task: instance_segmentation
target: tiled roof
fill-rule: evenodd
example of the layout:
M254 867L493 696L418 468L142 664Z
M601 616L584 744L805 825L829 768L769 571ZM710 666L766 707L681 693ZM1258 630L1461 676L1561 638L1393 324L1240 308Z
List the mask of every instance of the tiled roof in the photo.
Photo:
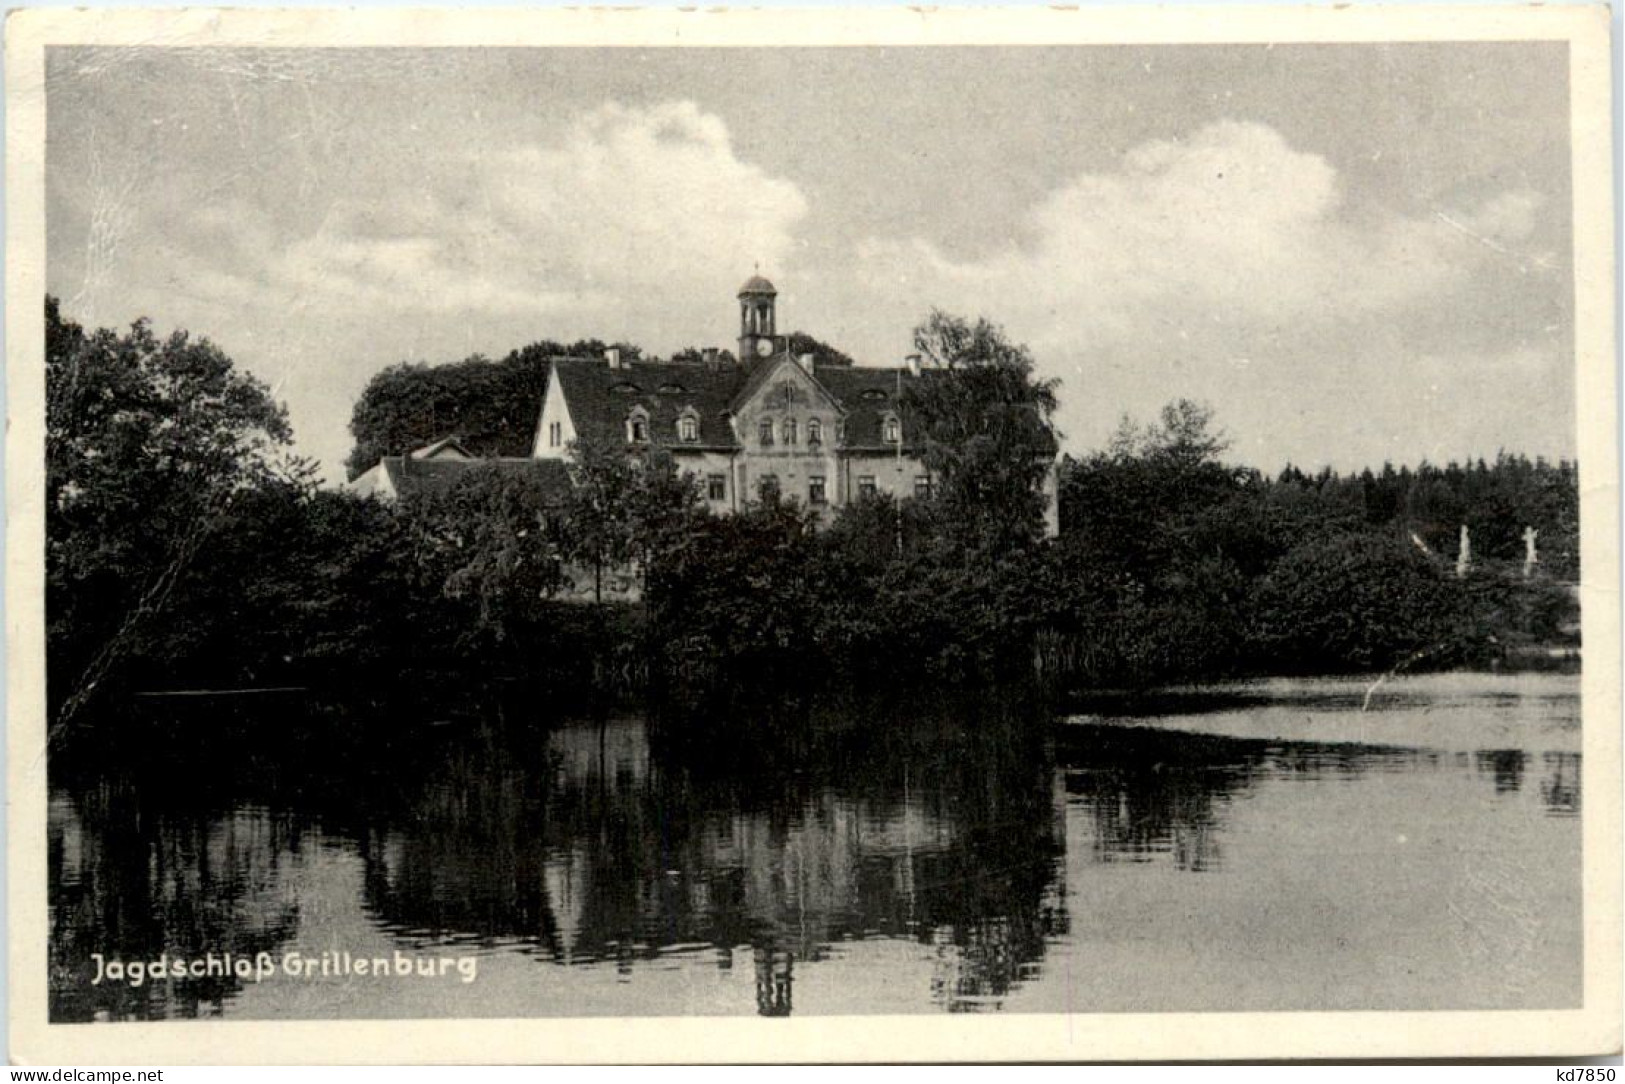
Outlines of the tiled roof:
M392 456L382 459L383 467L400 498L440 490L455 484L473 471L495 469L500 471L531 474L539 479L549 500L561 501L568 496L571 486L566 463L560 460L542 460L514 457L479 459L459 459L443 458L431 459Z
M555 363L553 375L561 383L578 439L613 445L625 442L625 422L632 409L641 406L647 414L655 444L676 445L678 417L692 409L698 420L698 441L692 446L730 449L738 447L727 417L734 394L746 376L739 366L636 361L612 369L605 362L563 361Z
M560 379L578 437L610 445L625 443L627 416L640 405L647 415L654 444L678 448L677 420L685 410L693 410L699 422L699 440L688 447L734 450L739 447L727 418L743 406L777 368L781 356L747 365L632 362L613 369L602 361L559 361L554 366L555 379ZM844 432L841 450L895 454L898 446L884 441L883 420L887 413L896 413L901 423L904 453L917 454L921 449L906 403L907 389L918 381L934 379L942 370L926 369L916 375L908 369L825 365L814 368L813 379L829 393L843 412Z
M929 370L917 377L905 369L826 366L815 371L816 377L837 401L844 412L845 433L843 447L850 450L878 450L896 452L896 445L885 442L882 426L884 415L889 412L897 414L901 424L905 451L915 450L917 446L912 439L909 413L899 401L898 392L918 380L929 378Z
M909 386L934 379L945 370L924 368L917 377L909 370L827 366L816 371L817 378L846 411L844 449L853 452L897 452L897 447L883 440L883 418L889 411L899 417L905 453L918 454L922 449L907 403ZM1058 451L1058 444L1047 426L1035 442L1052 456Z

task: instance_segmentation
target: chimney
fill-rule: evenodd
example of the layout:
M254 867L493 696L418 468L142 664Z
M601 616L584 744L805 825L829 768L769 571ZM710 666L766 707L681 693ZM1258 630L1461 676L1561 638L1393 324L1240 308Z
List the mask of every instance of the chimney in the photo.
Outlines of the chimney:
M621 360L621 352L619 347L610 347L605 350L605 359L610 369L619 369L622 367Z
M921 372L921 356L918 354L911 354L906 357L905 361L911 376L915 377L919 377Z
M810 376L814 374L815 355L811 353L805 353L798 356L798 362L803 370Z

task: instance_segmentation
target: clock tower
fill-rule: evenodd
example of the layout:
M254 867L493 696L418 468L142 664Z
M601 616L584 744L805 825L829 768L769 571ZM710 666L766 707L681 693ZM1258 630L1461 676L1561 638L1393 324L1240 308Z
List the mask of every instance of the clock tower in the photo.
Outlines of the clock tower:
M776 350L775 308L776 290L771 282L757 274L745 282L738 292L741 320L739 339L739 359L742 364L751 360L771 356Z

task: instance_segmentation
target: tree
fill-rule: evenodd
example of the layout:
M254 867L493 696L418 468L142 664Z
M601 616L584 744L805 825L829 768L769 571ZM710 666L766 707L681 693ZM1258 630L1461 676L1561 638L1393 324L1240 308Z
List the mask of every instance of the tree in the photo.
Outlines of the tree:
M125 658L134 653L234 501L261 485L307 477L309 465L285 456L292 436L286 412L259 380L236 370L230 358L207 340L179 331L160 339L143 319L122 335L107 328L89 332L61 315L57 299L46 297L46 430L47 605L52 697L60 725L65 724Z
M792 356L798 357L808 354L813 355L815 368L825 366L849 367L855 364L852 357L837 348L801 331L792 331L787 338L787 349Z
M559 590L565 545L548 490L537 472L494 465L476 466L452 484L412 495L401 508L421 573L449 599L470 599L478 604L479 621L500 639L507 639L515 623L534 616L536 605Z
M572 559L593 569L595 601L601 603L603 574L607 569L635 564L648 590L652 571L667 552L689 538L694 520L703 514L698 482L690 476L679 474L670 455L662 451L630 453L622 446L577 440L570 449L572 489L563 517L566 553Z
M1155 422L1142 427L1126 417L1105 450L1062 464L1060 489L1063 544L1058 551L1059 578L1096 597L1083 599L1062 622L1089 639L1078 654L1089 659L1089 677L1140 683L1216 675L1237 666L1244 634L1243 606L1250 579L1267 571L1286 545L1277 537L1279 522L1263 499L1263 481L1258 472L1226 465L1220 459L1227 440L1215 429L1210 409L1185 399L1166 405Z
M650 595L653 624L668 667L689 679L722 673L757 677L784 667L786 676L816 671L812 649L821 613L841 591L831 591L817 564L818 538L815 514L792 502L769 497L729 516L698 518L683 545L668 552Z
M450 364L400 363L375 374L353 409L350 427L356 442L345 464L352 479L388 455L401 455L445 437L457 436L474 456L527 456L554 358L600 358L611 345L595 338L566 344L540 339L495 361L478 354ZM618 343L623 358L632 362L642 356L635 344Z
M1212 408L1206 404L1180 398L1165 405L1160 412L1159 425L1140 427L1125 415L1109 445L1109 453L1115 458L1141 458L1161 461L1177 468L1190 469L1219 465L1221 455L1231 446L1228 436L1214 427Z
M603 575L606 569L627 564L631 559L630 495L634 480L632 464L623 449L584 440L575 442L570 449L572 490L565 511L565 547L568 558L592 569L594 577L594 601L601 604Z
M680 349L672 354L667 360L672 363L691 364L704 364L707 359L705 349L690 346ZM737 364L737 360L734 354L726 349L718 349L714 360L720 364L731 365Z
M1452 659L1460 649L1465 604L1460 583L1408 542L1389 532L1323 533L1294 548L1256 585L1251 639L1258 658L1275 671L1318 673L1380 670Z
M978 548L1005 551L1031 542L1042 535L1045 505L1044 482L1055 461L1056 441L1051 425L1058 381L1036 379L1034 360L1025 346L1011 342L1000 327L984 319L972 322L934 310L914 332L914 343L932 372L927 378L911 382L904 394L905 423L922 445L925 464L939 480L938 500L946 523Z

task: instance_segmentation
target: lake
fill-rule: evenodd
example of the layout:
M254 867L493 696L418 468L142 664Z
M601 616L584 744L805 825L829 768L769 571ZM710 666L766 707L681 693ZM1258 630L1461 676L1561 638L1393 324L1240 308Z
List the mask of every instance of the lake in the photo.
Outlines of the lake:
M49 816L51 1015L57 1022L202 1017L304 1019L609 1015L1576 1008L1581 1002L1580 713L1577 676L1449 674L1386 680L1274 680L1097 702L1059 719L1021 717L1025 708L811 707L745 713L720 730L681 716L554 719L539 705L426 719L368 741L366 754L312 740L334 717L297 700L143 705L142 720L162 732L102 766L53 771ZM161 959L161 978L114 977L108 965Z

